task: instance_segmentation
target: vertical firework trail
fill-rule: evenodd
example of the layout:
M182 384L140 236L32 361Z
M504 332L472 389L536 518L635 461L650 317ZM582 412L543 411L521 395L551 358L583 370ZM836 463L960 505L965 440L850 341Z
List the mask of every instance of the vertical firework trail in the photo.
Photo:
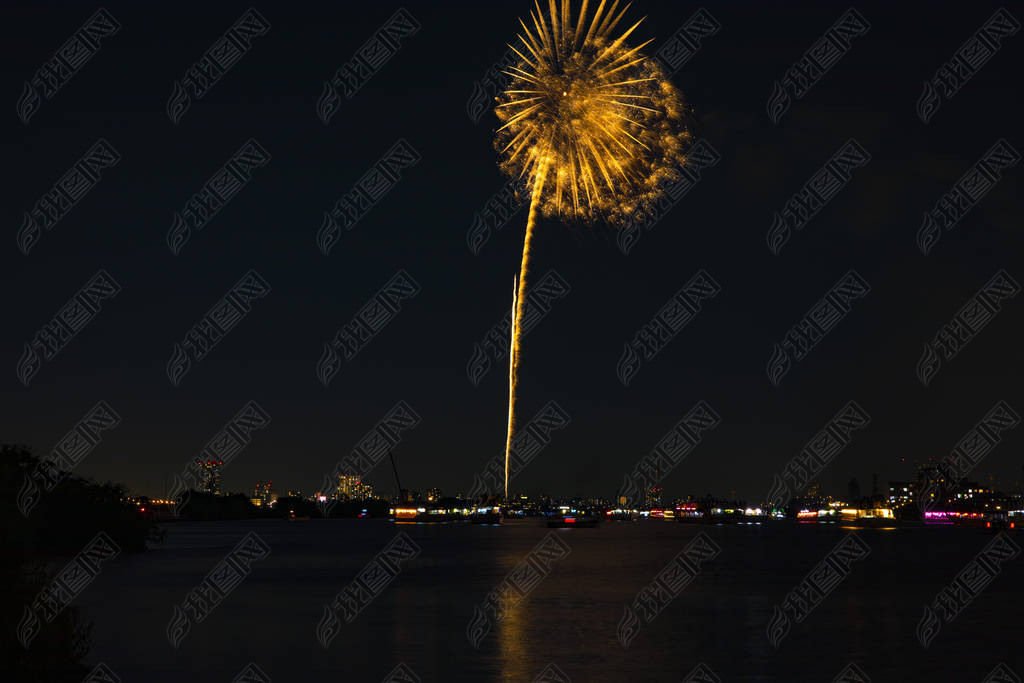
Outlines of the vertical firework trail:
M496 131L495 147L501 156L501 168L512 177L533 183L519 279L515 287L511 325L509 405L505 460L505 501L507 505L510 458L515 429L515 414L521 340L531 244L539 215L589 223L602 222L614 225L643 216L650 204L662 196L665 187L679 179L689 135L683 123L683 100L657 63L640 52L651 40L631 49L625 42L642 20L615 37L613 33L629 6L618 11L619 1L602 0L588 23L588 2L584 0L574 23L569 0L562 0L560 12L555 0L550 0L547 18L536 0L530 14L531 26L521 20L520 46L511 46L521 61L504 73L511 77L509 87L496 98L495 114L503 124Z
M509 363L509 396L508 419L507 436L505 458L505 470L504 483L505 499L507 502L508 494L509 464L513 427L513 409L515 397L515 355L514 351L515 341L515 332L517 316L516 310L517 306L517 297L518 279L514 275L513 282L513 293L510 330Z
M510 364L510 378L508 424L505 459L505 479L504 494L506 505L508 501L509 464L514 430L514 410L518 377L519 352L521 341L521 321L524 313L526 297L526 285L532 239L537 217L538 209L547 171L547 163L541 163L537 172L531 198L517 291L514 286L513 315L511 327Z

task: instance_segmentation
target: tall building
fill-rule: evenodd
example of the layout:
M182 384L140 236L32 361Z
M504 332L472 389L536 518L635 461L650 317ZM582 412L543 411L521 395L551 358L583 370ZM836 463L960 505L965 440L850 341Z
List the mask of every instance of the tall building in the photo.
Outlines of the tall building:
M915 484L915 496L922 505L938 503L946 498L949 483L940 468L934 465L924 464L918 466L918 475Z
M439 501L442 493L441 489L437 488L427 488L427 501L430 502L435 503Z
M205 461L197 460L196 462L202 472L203 480L202 485L204 491L219 495L221 492L220 488L221 476L221 468L224 461L210 459Z
M338 476L337 495L340 500L349 500L355 498L356 491L361 483L361 476L353 474L342 474Z
M361 483L354 488L354 499L359 500L369 500L375 497L373 486L371 484Z
M660 506L662 501L662 487L651 487L653 488L647 489L646 500L648 507L655 506Z
M373 486L362 482L360 475L354 474L343 474L339 476L337 491L337 498L340 500L366 500L374 498Z
M263 483L257 483L254 490L254 495L251 501L256 505L265 507L276 501L277 497L273 490L272 481L268 481Z

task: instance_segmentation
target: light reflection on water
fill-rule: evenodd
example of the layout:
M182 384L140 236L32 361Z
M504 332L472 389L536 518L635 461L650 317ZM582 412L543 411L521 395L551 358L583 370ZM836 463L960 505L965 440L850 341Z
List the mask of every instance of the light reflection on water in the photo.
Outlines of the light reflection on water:
M855 530L872 551L801 623L795 623L777 651L769 643L765 631L773 609L849 531L837 525L701 525L656 521L606 523L595 529L554 529L572 550L567 558L551 563L551 572L473 647L465 635L474 608L550 530L525 521L497 528L459 524L394 526L381 520L312 520L300 523L252 522L169 524L166 546L143 555L124 555L109 564L76 601L96 624L89 663L106 662L123 680L172 681L182 677L228 682L251 660L277 682L323 678L377 681L403 661L424 680L530 681L552 662L574 681L680 680L702 661L726 681L830 681L852 660L875 680L981 680L1000 660L1024 674L1016 621L1024 557L1004 563L1002 573L924 650L915 638L923 609L993 537L978 529L893 527ZM196 623L177 651L166 641L165 630L173 609L250 529L271 545L271 556L253 564L252 572L202 623ZM399 532L407 533L422 550L350 625L343 622L338 636L325 651L314 636L324 606ZM702 530L721 547L721 553L650 623L643 624L627 650L615 635L625 605Z

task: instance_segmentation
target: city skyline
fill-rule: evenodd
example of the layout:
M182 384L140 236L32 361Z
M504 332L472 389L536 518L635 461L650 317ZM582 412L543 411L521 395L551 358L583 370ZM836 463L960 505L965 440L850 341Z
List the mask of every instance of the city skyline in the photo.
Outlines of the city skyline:
M318 493L334 493L346 498L359 499L357 492L368 489L377 497L390 498L399 495L395 482L381 474L382 480L378 481L355 474L341 475L335 491L325 491L318 487L296 486L292 484L274 485L275 479L260 479L249 484L233 484L220 473L217 477L218 493L225 495L250 494L255 497L262 491L269 491L279 497L295 494L308 499ZM821 479L813 479L797 493L796 497L817 495L814 490L835 498L865 498L888 495L893 486L904 485L918 481L924 468L937 468L938 460L931 463L915 464L905 477L897 479L885 479L872 477L865 479L852 475L844 480L842 475L837 475L834 481L839 483L823 484ZM764 502L766 496L742 496L734 489L719 487L704 491L689 489L684 484L667 488L660 481L655 484L667 500L690 498L699 499L706 497ZM955 488L981 487L1011 495L1024 493L1024 478L1001 480L985 472L972 472ZM532 498L547 496L566 499L575 497L614 500L614 494L603 491L558 491L543 487L529 491L510 486L510 497L514 499L523 494ZM446 488L412 482L402 488L407 491L420 493L424 502L440 493L440 498L467 497L470 488ZM132 497L165 498L165 493L128 490ZM861 493L856 496L849 496L849 488L855 484ZM342 481L347 475L351 480L350 488ZM490 493L501 497L501 491ZM621 486L614 493L621 493Z

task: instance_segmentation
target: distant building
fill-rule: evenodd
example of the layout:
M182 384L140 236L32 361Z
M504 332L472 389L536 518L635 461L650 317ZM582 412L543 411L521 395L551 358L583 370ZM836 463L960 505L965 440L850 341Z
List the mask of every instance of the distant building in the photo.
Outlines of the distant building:
M646 495L646 502L648 507L655 506L660 506L662 503L662 487L653 487L649 489L647 489Z
M354 474L343 474L339 476L336 494L336 498L343 501L350 500L368 500L374 498L373 486L362 482L360 475Z
M888 502L893 506L898 507L914 501L914 492L913 483L908 481L889 481L888 498Z
M442 493L441 489L435 487L433 488L427 488L427 502L435 503L439 501L441 497Z
M993 490L975 482L963 481L954 493L950 491L949 498L949 503L969 503L974 504L982 502L990 501L993 495Z
M914 487L914 492L919 504L928 505L942 502L947 497L949 487L952 483L947 481L941 469L937 466L925 464L918 466L918 475Z
M361 476L354 474L342 474L338 476L337 493L337 497L341 500L351 500L356 498L361 485Z
M196 462L202 472L203 480L202 486L204 491L218 495L221 493L220 485L221 479L221 468L223 465L223 461L210 459L206 461L196 460Z
M277 495L273 490L272 480L262 483L257 483L254 492L252 500L254 505L265 507L270 505L277 500ZM259 502L254 502L258 500Z

